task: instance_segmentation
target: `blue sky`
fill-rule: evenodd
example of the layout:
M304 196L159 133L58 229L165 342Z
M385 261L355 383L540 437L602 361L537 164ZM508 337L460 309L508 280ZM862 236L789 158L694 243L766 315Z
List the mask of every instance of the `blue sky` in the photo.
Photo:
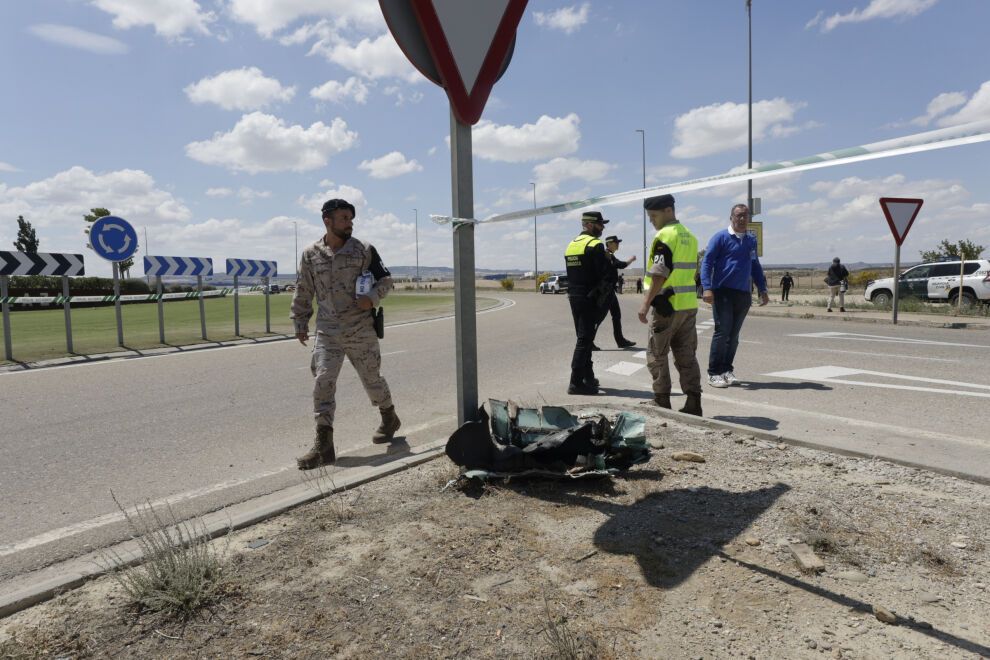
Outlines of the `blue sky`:
M20 213L35 225L45 252L84 252L90 274L107 274L110 267L84 248L82 215L92 206L106 206L147 234L150 254L212 257L219 272L226 257L276 259L281 273L293 272L295 228L301 247L322 235L318 209L324 199L342 195L359 206L354 235L373 241L390 266L415 264L414 209L418 209L421 265L452 265L450 229L430 223L429 214L451 212L447 96L410 67L388 34L376 1L363 0L9 0L0 4L0 73L6 93L0 111L0 245L10 250ZM747 38L744 0L570 2L531 0L518 30L515 55L474 130L476 217L530 207L535 183L538 205L636 188L642 183L640 133L645 129L648 183L671 182L729 171L746 163ZM784 160L990 117L990 58L985 47L990 5L986 0L753 0L755 161ZM945 238L990 244L990 143L770 179L754 183L754 195L763 198L766 263L828 261L892 261L893 243L876 200L882 196L923 197L927 201L903 249L905 260ZM532 220L478 228L476 262L482 268L533 268ZM678 194L678 216L704 241L726 224L730 205L745 198L745 185ZM564 245L579 231L576 212L539 218L539 269L562 269ZM642 254L642 212L637 204L605 209L609 231L625 238L620 255Z

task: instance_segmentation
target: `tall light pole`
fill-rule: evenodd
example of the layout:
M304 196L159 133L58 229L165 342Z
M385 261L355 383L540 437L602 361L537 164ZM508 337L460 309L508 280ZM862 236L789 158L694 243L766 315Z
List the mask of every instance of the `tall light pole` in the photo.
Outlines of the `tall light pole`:
M752 171L753 163L753 139L752 135L753 123L753 119L752 110L753 106L752 83L752 27L751 6L752 0L746 0L746 5L748 20L748 132L748 167ZM753 210L753 193L752 180L748 179L747 205L752 215Z
M644 274L647 267L647 251L648 247L647 236L647 215L644 207L642 212L643 230L643 262ZM643 188L646 189L646 170L645 147L645 129L636 129L636 132L641 133L642 143L642 176Z
M537 217L535 212L537 207L536 202L536 182L529 182L533 189L534 224L534 280L536 289L539 289L538 255L537 230Z
M418 244L418 209L413 209L415 214L415 243L416 265L416 286L415 288L419 289L420 274L419 267Z

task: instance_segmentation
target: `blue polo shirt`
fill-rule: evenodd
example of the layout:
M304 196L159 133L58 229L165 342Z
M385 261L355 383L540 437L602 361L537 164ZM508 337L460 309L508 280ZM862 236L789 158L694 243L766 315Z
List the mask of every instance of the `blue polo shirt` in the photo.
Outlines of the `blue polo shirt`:
M704 291L725 288L749 292L751 288L751 280L755 280L758 289L761 293L768 291L764 274L757 255L757 245L756 238L748 234L737 236L724 229L713 236L708 243L701 267L701 281Z

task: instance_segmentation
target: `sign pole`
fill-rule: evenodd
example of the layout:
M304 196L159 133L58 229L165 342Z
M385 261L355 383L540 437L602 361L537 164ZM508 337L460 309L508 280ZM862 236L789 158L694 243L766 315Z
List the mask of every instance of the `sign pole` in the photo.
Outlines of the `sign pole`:
M199 306L201 325L201 335L203 340L207 340L207 336L205 314L205 310L203 294L202 276L197 274L197 286L199 302Z
M895 259L893 285L892 318L893 324L897 324L899 292L900 255L900 244L895 242Z
M270 278L266 276L263 280L265 288L265 298L266 320L266 333L271 333L270 324L270 300L269 296L270 292Z
M956 316L961 315L964 279L965 273L965 258L961 241L960 244L960 270L959 289L957 295L957 303Z
M478 405L478 377L476 321L474 223L463 222L454 224L453 239L453 251L455 294L455 315L458 425L476 420ZM451 108L450 119L452 192L452 213L454 217L474 218L473 199L472 135L470 125L459 122Z
M238 283L238 275L233 275L234 299L234 310L235 332L235 336L240 336L239 323L239 306Z
M5 356L7 361L13 361L11 331L8 296L8 275L0 275L0 307L2 307L2 313L4 329L4 334Z
M66 333L66 341L67 353L73 354L73 345L71 325L70 300L69 280L67 276L62 276L62 284L64 303L63 301Z
M165 344L164 322L163 299L163 285L161 276L156 276L156 287L158 298L158 319L160 343Z
M115 310L118 345L124 347L124 339L122 321L120 294L119 265L117 261L112 261L113 283L113 287L115 302Z

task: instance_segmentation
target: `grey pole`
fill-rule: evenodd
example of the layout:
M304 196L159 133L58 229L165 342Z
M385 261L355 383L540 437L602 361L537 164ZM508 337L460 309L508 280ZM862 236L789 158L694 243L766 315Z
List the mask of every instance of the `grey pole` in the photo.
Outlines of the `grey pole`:
M752 0L746 0L746 5L748 20L748 41L749 45L748 50L748 118L748 166L751 171L753 165L753 146L752 129L753 125L752 112L752 31L751 4ZM753 193L752 180L748 179L747 205L751 213L753 209Z
M533 186L534 225L534 276L535 288L539 290L538 252L537 229L537 217L535 211L537 207L536 202L536 183L531 181L529 185Z
M6 360L13 361L10 318L8 296L8 282L9 276L5 275L0 275L0 307L2 307L2 313L4 329L4 340Z
M416 271L416 284L414 288L418 289L419 287L420 276L419 263L419 254L418 247L419 249L418 234L418 209L413 209L415 214L415 237Z
M453 248L455 295L455 315L458 425L476 420L478 404L478 375L476 321L474 223L454 223L453 232ZM473 179L471 126L459 123L451 108L450 117L452 196L452 216L462 218L473 218Z
M960 270L959 289L957 295L957 305L956 314L957 316L961 314L963 295L962 297L965 272L965 262L966 258L964 253L962 241L961 240L959 245L960 263Z
M893 285L892 318L893 324L897 324L899 293L898 295L899 285L900 257L900 245L896 243L895 252L895 259Z
M269 296L270 292L270 278L268 277L263 278L265 295L266 323L266 333L271 333L270 320L270 300Z
M158 308L159 340L161 344L165 344L164 322L163 299L163 285L161 276L156 276L156 287L158 298L157 304Z
M235 336L240 336L239 321L239 305L238 282L238 275L234 274L233 278L234 298L234 306Z
M205 314L205 310L203 293L202 276L198 274L197 279L197 284L200 316L201 320L201 335L203 340L207 340L207 336Z
M647 236L647 216L645 207L642 212L643 232L643 263L644 273L646 272L648 247ZM646 170L645 147L645 129L636 129L636 132L641 133L642 141L642 180L643 188L646 188Z
M66 332L66 340L67 352L72 355L73 351L73 345L71 325L69 278L66 276L62 276L62 284L64 303L63 301Z
M150 254L148 244L147 231L147 227L143 227L144 237L144 255ZM150 275L146 275L147 282L150 287Z
M113 284L113 288L115 300L115 311L117 330L118 346L124 346L124 339L122 323L122 319L120 295L119 269L118 262L112 262Z

